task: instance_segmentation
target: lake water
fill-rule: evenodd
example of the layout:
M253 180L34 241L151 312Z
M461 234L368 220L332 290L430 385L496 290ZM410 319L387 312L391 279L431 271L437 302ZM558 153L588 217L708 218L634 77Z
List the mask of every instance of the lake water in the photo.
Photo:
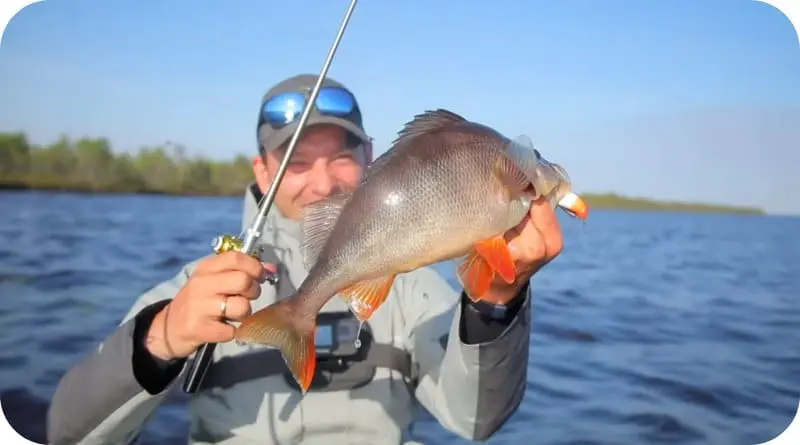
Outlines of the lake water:
M706 444L751 445L769 440L785 429L795 412L800 394L800 219L794 218L609 211L595 211L586 225L564 216L565 252L534 278L533 320L527 393L518 412L489 443L584 444ZM44 442L45 409L63 372L110 333L140 293L174 274L183 264L209 252L211 239L222 232L239 233L240 199L136 196L85 196L69 194L0 192L0 387L3 409L14 427L33 440ZM177 396L161 407L146 429L146 443L184 443L187 426L181 398ZM426 416L413 428L417 437L431 443L463 444ZM452 267L440 268L452 282Z

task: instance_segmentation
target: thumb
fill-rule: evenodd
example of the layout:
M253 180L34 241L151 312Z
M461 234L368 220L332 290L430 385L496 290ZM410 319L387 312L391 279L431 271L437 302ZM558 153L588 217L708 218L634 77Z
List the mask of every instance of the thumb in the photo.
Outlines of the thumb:
M264 262L262 262L262 267L269 273L273 274L277 273L277 266L273 264Z

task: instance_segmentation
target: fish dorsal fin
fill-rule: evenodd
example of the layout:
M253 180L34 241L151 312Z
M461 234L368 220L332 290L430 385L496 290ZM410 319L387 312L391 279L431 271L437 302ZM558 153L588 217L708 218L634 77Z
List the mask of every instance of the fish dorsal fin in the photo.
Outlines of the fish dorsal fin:
M309 270L316 262L320 253L325 245L334 226L340 215L342 210L352 196L352 192L339 192L324 200L312 204L305 207L302 222L302 230L303 238L301 246L301 250L305 267Z
M402 140L406 140L425 133L457 123L466 122L465 118L455 113L445 109L438 109L434 110L428 110L423 113L416 115L411 121L407 122L399 132L397 137L391 144L396 144Z
M508 143L504 151L505 156L500 158L497 163L495 171L502 181L511 189L516 192L521 192L528 189L532 185L536 183L537 174L537 170L541 156L538 151L534 148L533 144L529 137L522 135L515 138ZM539 198L536 195L534 199Z

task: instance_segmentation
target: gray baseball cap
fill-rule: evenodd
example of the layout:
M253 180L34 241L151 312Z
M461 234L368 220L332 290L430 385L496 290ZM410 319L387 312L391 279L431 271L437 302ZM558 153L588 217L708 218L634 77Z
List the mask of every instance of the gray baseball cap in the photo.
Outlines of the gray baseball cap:
M273 86L263 97L259 111L257 131L257 137L260 151L267 152L274 150L289 141L296 130L299 122L299 116L296 121L276 129L262 119L263 108L268 100L281 93L297 91L310 93L316 83L318 76L311 74L301 74L286 79ZM361 142L369 143L370 139L363 128L361 113L356 101L356 106L353 112L349 115L341 117L320 114L316 109L312 110L307 122L306 128L319 124L331 124L336 125L348 131L352 137ZM337 87L346 90L354 96L344 85L327 76L323 81L322 87Z

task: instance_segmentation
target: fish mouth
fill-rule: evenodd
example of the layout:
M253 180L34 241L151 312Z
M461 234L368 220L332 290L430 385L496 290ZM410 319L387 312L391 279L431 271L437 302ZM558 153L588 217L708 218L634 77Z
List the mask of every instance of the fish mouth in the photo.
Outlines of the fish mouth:
M562 208L567 213L582 220L586 220L588 218L589 210L588 206L583 199L573 192L569 192L558 201L558 206Z

